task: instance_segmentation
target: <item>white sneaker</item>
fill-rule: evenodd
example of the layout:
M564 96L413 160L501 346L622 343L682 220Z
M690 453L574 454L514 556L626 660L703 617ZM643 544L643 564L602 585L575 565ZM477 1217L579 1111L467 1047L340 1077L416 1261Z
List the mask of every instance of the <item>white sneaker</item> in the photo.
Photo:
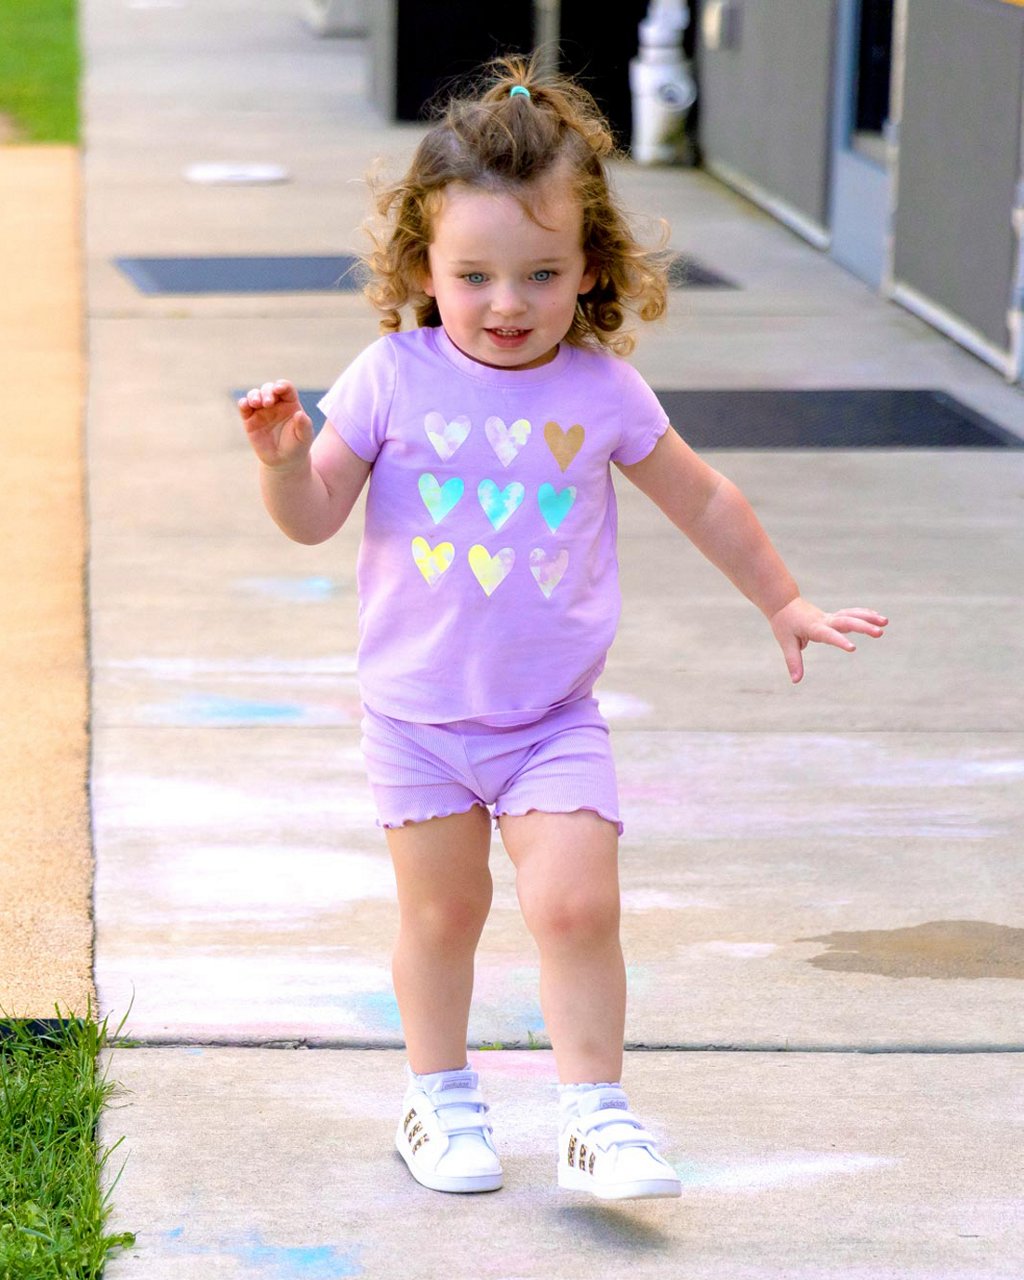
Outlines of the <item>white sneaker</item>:
M621 1088L608 1087L581 1094L577 1100L577 1112L562 1127L558 1167L558 1186L565 1189L588 1192L603 1200L609 1200L681 1196L682 1187L678 1175L657 1152L655 1139L629 1111L625 1092Z
M437 1191L463 1193L490 1191L502 1187L502 1169L495 1150L487 1106L478 1087L478 1074L471 1069L436 1073L418 1081L412 1075L404 1098L402 1119L396 1132L396 1147L415 1179L424 1186Z

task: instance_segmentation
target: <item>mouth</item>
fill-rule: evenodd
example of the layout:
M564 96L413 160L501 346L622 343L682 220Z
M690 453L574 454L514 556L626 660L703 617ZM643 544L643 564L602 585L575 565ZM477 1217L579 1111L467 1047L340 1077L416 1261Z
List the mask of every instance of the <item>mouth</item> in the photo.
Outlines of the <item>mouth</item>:
M486 330L492 340L501 346L508 346L521 344L529 336L532 331L528 329L509 327L493 327Z

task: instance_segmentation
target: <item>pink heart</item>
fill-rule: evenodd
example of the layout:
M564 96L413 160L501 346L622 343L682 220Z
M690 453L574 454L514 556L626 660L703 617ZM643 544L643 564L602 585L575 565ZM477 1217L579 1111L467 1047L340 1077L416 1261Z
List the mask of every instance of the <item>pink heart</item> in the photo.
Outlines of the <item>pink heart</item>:
M470 419L465 415L459 415L449 421L439 412L433 411L425 415L424 424L427 436L441 460L446 461L450 459L469 435L471 428Z
M540 548L534 548L530 553L530 567L533 575L545 597L550 598L566 571L569 561L569 551L564 548L554 557L550 557Z
M518 419L509 426L498 416L491 416L486 419L484 426L486 436L502 465L507 467L515 458L528 441L532 429L530 422L525 419Z

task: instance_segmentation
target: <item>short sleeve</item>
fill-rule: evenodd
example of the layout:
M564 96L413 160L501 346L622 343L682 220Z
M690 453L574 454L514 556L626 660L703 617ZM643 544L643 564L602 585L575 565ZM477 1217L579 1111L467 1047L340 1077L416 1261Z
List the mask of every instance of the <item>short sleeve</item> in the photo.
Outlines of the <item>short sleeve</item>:
M392 346L387 338L381 338L367 348L345 369L318 403L328 423L359 457L372 464L384 442L396 383L396 361Z
M648 455L669 426L668 416L654 392L634 367L620 359L617 364L621 395L621 432L619 442L611 454L612 461L625 465L631 465L640 461Z

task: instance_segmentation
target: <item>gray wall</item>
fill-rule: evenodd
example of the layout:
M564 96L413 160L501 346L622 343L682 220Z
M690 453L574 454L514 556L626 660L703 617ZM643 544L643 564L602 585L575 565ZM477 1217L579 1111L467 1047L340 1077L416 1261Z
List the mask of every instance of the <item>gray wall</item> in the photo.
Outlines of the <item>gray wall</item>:
M835 0L736 0L738 36L735 47L710 51L697 42L701 97L699 138L707 163L724 162L822 228L828 221L828 173L832 95L832 62L835 33Z
M893 275L897 283L905 283L958 318L1003 350L1009 345L1007 313L1011 305L1018 242L1011 222L1021 167L1021 108L1024 79L1024 10L991 0L908 0L904 101L900 126L896 216L894 227Z

